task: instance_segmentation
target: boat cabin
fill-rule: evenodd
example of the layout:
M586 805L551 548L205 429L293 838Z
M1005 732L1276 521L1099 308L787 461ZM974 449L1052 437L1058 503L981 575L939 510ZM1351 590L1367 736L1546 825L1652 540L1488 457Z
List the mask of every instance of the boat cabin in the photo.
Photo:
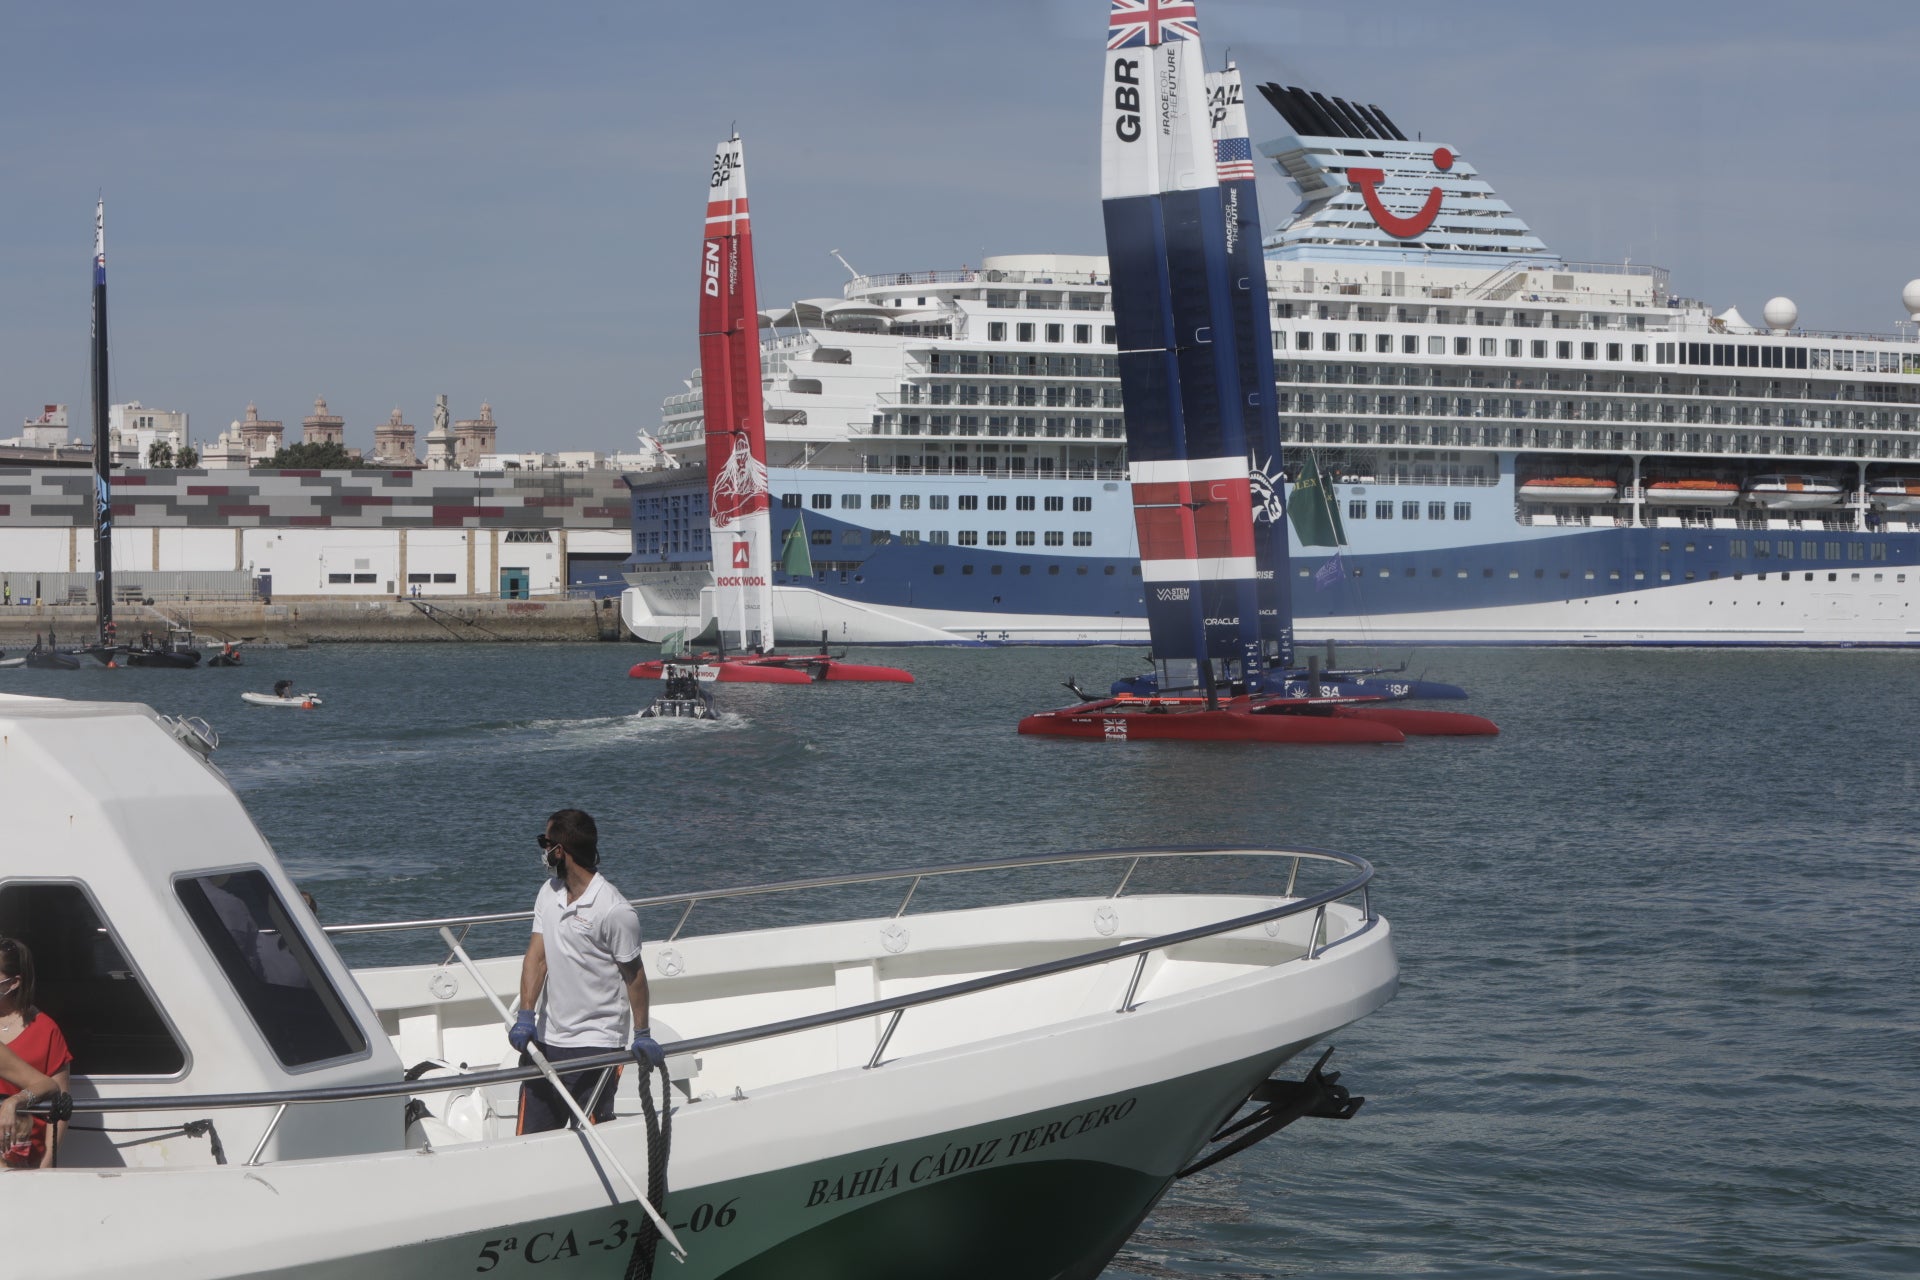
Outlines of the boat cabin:
M10 838L0 861L0 933L28 944L37 970L37 1005L59 1025L73 1052L72 1091L76 1099L242 1093L399 1080L402 1067L373 1010L225 778L173 723L143 705L0 696L0 811L8 814ZM405 1140L404 1099L384 1098L288 1108L277 1125L270 1109L80 1116L60 1147L60 1165L103 1167L216 1163L216 1144L235 1162L256 1150L266 1160L398 1149Z

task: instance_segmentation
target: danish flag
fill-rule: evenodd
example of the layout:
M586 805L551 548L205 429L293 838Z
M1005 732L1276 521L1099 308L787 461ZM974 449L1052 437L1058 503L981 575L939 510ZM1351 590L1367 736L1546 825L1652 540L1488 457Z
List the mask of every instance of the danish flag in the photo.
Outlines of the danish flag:
M1188 0L1112 0L1108 49L1116 49L1157 45L1176 40L1199 39L1196 5Z

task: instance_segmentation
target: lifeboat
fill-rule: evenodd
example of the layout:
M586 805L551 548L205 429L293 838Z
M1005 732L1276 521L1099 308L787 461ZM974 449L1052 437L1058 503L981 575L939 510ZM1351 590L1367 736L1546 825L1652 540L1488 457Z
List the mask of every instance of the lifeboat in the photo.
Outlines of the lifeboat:
M1616 481L1602 477L1576 476L1537 477L1519 485L1518 496L1525 501L1564 503L1584 503L1611 502L1617 498L1619 486Z
M1671 479L1651 481L1646 485L1645 500L1650 503L1695 507L1732 505L1740 496L1740 486L1735 481L1706 479Z
M1905 513L1920 511L1920 479L1900 480L1873 481L1868 487L1869 501L1876 507L1888 512Z
M1825 508L1837 505L1844 496L1844 489L1838 482L1822 477L1793 474L1762 475L1749 483L1746 492L1751 501L1769 510L1800 510Z

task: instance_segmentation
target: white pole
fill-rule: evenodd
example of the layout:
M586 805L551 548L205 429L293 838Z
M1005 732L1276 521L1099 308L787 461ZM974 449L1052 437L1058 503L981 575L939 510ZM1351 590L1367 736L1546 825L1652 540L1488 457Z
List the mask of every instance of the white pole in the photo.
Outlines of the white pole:
M652 1220L679 1260L684 1261L686 1252L670 1227L651 1203L634 1179L607 1146L538 1046L530 1043L526 1051L580 1123L580 1131L600 1158L617 1172L641 1207ZM514 1020L504 1003L485 980L449 928L442 927L439 932L461 964L493 1005L505 1024L511 1027ZM650 1082L643 1081L641 1087L650 1089ZM647 1153L650 1162L653 1155L649 1149Z

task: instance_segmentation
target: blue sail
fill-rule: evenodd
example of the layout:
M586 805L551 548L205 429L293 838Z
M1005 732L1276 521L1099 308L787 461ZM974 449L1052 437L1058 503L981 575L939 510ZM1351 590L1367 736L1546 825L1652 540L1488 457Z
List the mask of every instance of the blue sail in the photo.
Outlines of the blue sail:
M1269 666L1285 670L1294 664L1294 646L1288 535L1272 341L1272 320L1260 226L1253 159L1240 74L1230 62L1224 72L1206 74L1206 99L1223 210L1225 249L1230 279L1229 299L1234 315L1242 432L1249 447L1260 633Z
M1262 667L1260 621L1236 317L1230 287L1226 223L1202 98L1201 53L1193 5L1143 6L1136 0L1112 0L1103 121L1103 203L1146 610L1157 658L1226 661L1250 676Z

